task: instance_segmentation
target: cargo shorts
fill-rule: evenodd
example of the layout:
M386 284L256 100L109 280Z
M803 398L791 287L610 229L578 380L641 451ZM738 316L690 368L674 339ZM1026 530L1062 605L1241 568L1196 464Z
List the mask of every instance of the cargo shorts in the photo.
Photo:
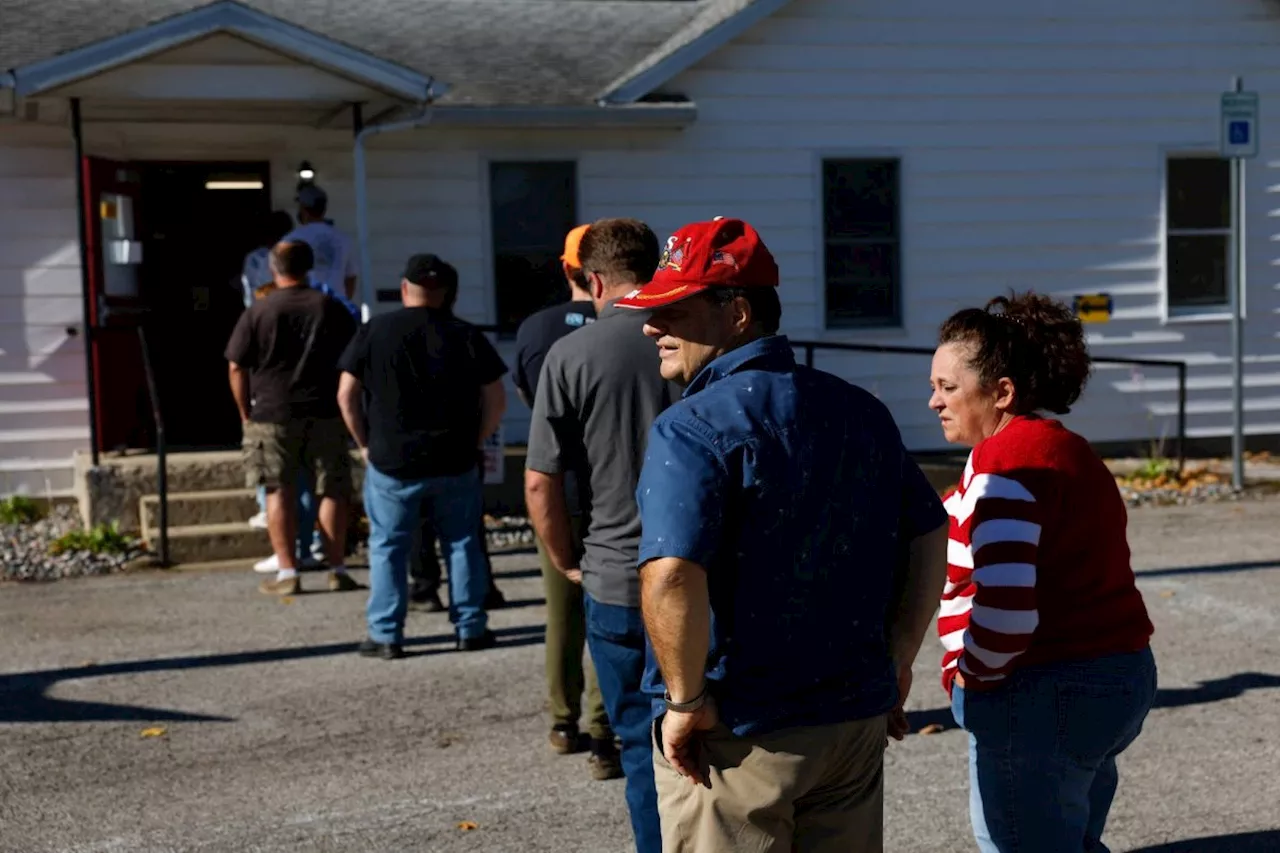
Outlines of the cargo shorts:
M280 488L281 484L296 484L301 471L314 472L316 479L315 494L340 499L349 496L351 483L351 456L348 447L346 427L340 418L301 418L284 425L250 422L243 424L242 451L248 487Z

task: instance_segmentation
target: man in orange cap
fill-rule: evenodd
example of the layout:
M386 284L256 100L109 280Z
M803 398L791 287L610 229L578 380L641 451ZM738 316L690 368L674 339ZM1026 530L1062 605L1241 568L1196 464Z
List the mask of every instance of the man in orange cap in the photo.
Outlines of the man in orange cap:
M650 738L651 704L642 689L646 655L636 563L641 532L635 496L648 428L679 392L658 373L654 350L643 334L645 315L615 307L616 300L648 281L661 255L658 236L640 220L615 218L595 221L582 239L579 253L598 312L598 321L558 341L549 351L542 371L530 425L525 476L525 497L529 516L555 569L582 585L588 645L610 721L621 742L621 761L626 783L624 789L638 853L662 853ZM562 481L568 470L579 471L579 485L589 496L586 531L580 548L575 548Z
M619 778L623 772L594 668L583 663L586 629L582 589L554 567L541 538L536 538L547 610L545 661L549 709L553 720L548 742L557 754L570 754L579 750L579 721L584 691L591 750L588 763L591 776L600 780ZM581 225L568 232L561 260L570 300L547 307L527 317L517 329L514 380L517 392L526 405L533 409L541 367L552 344L571 332L595 321L596 311L579 255L579 246L590 225ZM574 548L580 555L586 526L585 497L578 488L582 471L566 471L564 482Z
M883 763L886 734L900 738L906 725L900 709L910 684L910 667L928 630L946 572L947 515L925 477L906 452L889 411L871 394L831 375L796 364L790 341L780 334L779 266L753 227L738 219L720 219L686 226L669 239L653 279L618 302L619 307L654 309L643 330L657 345L662 376L684 386L683 397L654 420L636 493L643 528L639 554L642 612L651 648L644 687L654 700L653 757L664 853L802 849L814 853L881 853L883 819Z

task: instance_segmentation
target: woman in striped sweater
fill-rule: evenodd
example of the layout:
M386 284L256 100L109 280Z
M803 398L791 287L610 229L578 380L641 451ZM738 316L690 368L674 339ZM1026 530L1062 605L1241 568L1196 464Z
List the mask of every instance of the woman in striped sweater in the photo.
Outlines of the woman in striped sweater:
M947 441L973 447L960 484L945 502L950 516L949 569L937 627L945 650L941 677L957 722L970 733L970 811L978 847L985 853L1097 853L1108 849L1100 840L1117 785L1116 756L1137 738L1155 695L1156 667L1149 645L1152 627L1130 565L1126 509L1110 472L1084 439L1038 412L1064 414L1079 397L1091 370L1081 325L1065 306L1032 293L992 300L984 309L962 310L943 323L932 367L930 407L938 414Z

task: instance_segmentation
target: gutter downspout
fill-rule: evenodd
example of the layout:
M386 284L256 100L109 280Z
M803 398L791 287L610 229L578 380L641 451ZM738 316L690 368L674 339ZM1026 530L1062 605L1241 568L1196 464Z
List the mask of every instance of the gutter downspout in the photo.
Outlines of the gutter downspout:
M375 291L372 280L372 268L369 245L366 174L365 139L374 135L405 130L424 126L430 123L433 111L431 93L428 89L428 98L419 114L402 120L366 126L356 133L354 147L355 185L358 249L360 258L360 288L362 300L362 321L368 322L375 299Z
M80 259L83 338L85 365L86 394L89 410L89 435L91 464L94 469L99 466L99 401L96 394L97 382L94 353L96 308L91 293L91 282L89 244L89 227L87 205L88 179L83 144L81 112L81 100L73 96L70 100L70 115L74 160L74 172L76 181L78 236Z

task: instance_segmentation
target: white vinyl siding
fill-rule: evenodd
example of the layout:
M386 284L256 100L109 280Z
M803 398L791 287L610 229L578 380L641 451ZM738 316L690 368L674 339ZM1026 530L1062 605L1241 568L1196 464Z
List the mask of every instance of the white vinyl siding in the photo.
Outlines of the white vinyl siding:
M89 427L82 326L80 257L78 247L74 166L69 135L65 130L0 124L0 496L13 493L65 495L71 491L73 452L88 445Z
M1217 151L1219 96L1236 73L1267 102L1280 102L1280 5L1270 0L1087 0L1067 5L996 0L958 5L941 0L795 0L673 81L664 90L686 93L699 104L698 122L660 153L635 155L629 164L611 163L606 179L614 197L647 181L646 198L667 192L667 204L646 201L639 209L664 223L704 213L741 216L755 223L782 265L783 330L796 337L931 346L946 315L1014 288L1043 291L1068 301L1078 293L1109 293L1116 307L1111 322L1087 327L1095 355L1185 359L1190 362L1189 433L1192 437L1230 435L1230 355L1226 324L1171 322L1165 318L1165 157L1180 152ZM902 322L901 329L826 329L823 300L820 181L821 156L844 151L889 151L901 159ZM1262 110L1262 156L1251 162L1247 182L1248 321L1246 327L1246 431L1280 433L1279 289L1270 273L1276 263L1280 113ZM1100 366L1067 422L1095 441L1173 438L1177 396L1173 370ZM945 448L927 401L928 357L818 353L817 366L865 385L890 406L912 448ZM584 192L596 192L584 175Z

